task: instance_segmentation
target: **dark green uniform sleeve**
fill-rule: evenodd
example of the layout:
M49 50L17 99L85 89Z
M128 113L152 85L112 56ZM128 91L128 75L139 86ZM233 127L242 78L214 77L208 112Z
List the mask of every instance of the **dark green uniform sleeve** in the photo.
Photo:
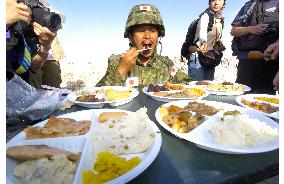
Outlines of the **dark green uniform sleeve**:
M122 86L124 85L127 78L127 76L122 76L118 71L119 59L120 61L121 55L111 55L108 59L108 67L106 73L102 79L95 85L98 86Z

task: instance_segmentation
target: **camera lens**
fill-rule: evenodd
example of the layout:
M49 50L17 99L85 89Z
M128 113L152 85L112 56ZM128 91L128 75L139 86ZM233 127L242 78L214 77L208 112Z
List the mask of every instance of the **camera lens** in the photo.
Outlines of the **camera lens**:
M46 27L51 31L53 32L57 32L58 30L62 28L61 25L61 19L60 15L53 12L46 11L40 8L34 8L32 9L33 15L33 20L41 25L41 26Z
M53 32L57 32L60 28L61 30L61 19L60 15L53 12L48 12L48 15L46 17L46 24L49 29Z

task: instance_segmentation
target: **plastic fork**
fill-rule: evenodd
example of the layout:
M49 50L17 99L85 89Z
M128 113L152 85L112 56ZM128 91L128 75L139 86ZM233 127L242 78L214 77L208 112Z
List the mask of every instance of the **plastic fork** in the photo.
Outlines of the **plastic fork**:
M140 49L136 51L139 52L139 53L147 50L151 50L153 48L142 48L144 49Z

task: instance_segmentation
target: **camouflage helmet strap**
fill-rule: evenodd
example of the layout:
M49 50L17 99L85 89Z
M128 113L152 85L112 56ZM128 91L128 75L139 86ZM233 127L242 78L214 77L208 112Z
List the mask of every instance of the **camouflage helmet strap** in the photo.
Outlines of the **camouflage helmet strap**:
M159 55L161 55L163 46L161 41L161 37L160 37L158 42L161 46L160 52Z

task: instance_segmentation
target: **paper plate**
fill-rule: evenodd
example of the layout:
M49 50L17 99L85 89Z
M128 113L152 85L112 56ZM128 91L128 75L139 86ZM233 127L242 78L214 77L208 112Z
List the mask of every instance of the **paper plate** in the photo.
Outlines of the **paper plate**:
M207 150L216 152L232 154L242 154L259 153L271 151L279 148L279 140L277 139L269 145L260 146L256 147L242 147L226 146L213 143L213 137L209 131L209 128L220 120L220 112L214 115L209 117L207 116L204 122L197 127L191 131L187 133L182 133L178 132L171 128L163 121L158 108L155 114L157 120L160 124L162 126L168 131L179 138L187 140L194 143L199 147ZM250 118L257 119L264 122L271 127L276 129L279 133L279 128L278 123L267 117L263 115L242 107L224 103L211 101L205 101L203 100L199 102L216 107L217 109L221 109L226 111L229 110L237 110L244 114L249 115ZM161 106L166 107L171 105L175 105L181 107L183 107L187 105L189 101L177 101L173 102L167 103Z
M37 139L29 140L25 140L25 133L22 131L13 138L6 144L6 148L14 146L29 145L45 145L51 147L58 148L64 150L70 151L75 153L82 152L84 148L86 142L89 136L90 131L87 134L78 136L74 136L54 138ZM13 172L15 167L21 163L21 162L18 161L14 159L7 157L6 158L6 175L7 183L12 184L21 184L20 180L13 176ZM77 120L75 121L84 120L88 120L93 121L94 115L95 115L94 110L86 110L82 111L79 111L66 114L57 117L64 118L71 118ZM35 126L43 127L45 123L49 120L46 120L41 122L34 125ZM93 122L90 129L91 131L93 124Z
M162 139L160 131L154 122L153 123L152 120L150 125L155 133L155 137L154 144L145 152L137 154L125 155L121 155L126 158L131 158L137 156L141 158L142 162L134 168L128 172L121 176L114 179L106 183L126 183L128 182L143 172L154 160L158 154L161 146ZM82 175L83 171L91 170L95 161L93 154L93 150L92 135L88 140L84 149L84 151L82 155L83 160L79 163L79 167L78 172L74 179L73 184L82 183ZM129 111L124 110L112 109L102 109L96 111L97 117L102 112L124 112L128 113ZM91 132L93 132L91 134L95 132L95 126L94 126ZM97 118L94 123L98 123L98 122Z
M73 181L74 184L78 184L82 183L81 177L84 170L88 170L92 169L95 160L93 160L91 145L92 145L92 134L94 133L96 125L98 122L98 115L102 112L117 111L130 112L116 109L105 109L97 110L93 109L91 110L87 110L74 112L62 115L57 117L72 118L78 120L92 120L92 124L90 130L87 134L81 136L77 136L56 138L43 139L27 140L24 139L24 132L20 133L10 140L6 145L7 148L12 146L29 145L45 145L77 153L78 152L82 152ZM153 129L155 133L155 138L154 143L146 152L137 154L127 155L123 155L128 158L138 156L142 159L141 163L131 170L123 175L108 182L109 183L125 183L131 180L143 172L154 160L158 154L161 146L162 139L161 134L158 128L152 120L150 125ZM15 167L21 163L14 159L6 157L6 178L8 184L21 184L20 180L13 176L13 172ZM34 125L37 126L43 126L47 121L47 120Z
M204 95L200 96L200 97L184 98L165 97L154 95L154 92L149 92L147 91L148 87L144 87L142 90L145 94L158 101L166 102L170 102L178 100L188 100L193 101L200 100L205 97L209 95L208 91L205 90L199 87L193 87L196 88L200 89L204 91ZM181 91L183 90L174 90L170 91L166 91L169 93L176 93ZM191 88L190 86L189 88Z
M276 95L259 94L246 94L248 95L243 95L239 96L236 98L236 102L240 105L251 110L255 111L259 113L267 116L270 117L274 118L279 119L279 111L277 111L273 113L266 113L256 109L250 107L242 103L241 100L244 99L248 101L254 102L257 101L264 103L266 103L276 107L279 107L279 105L273 103L257 100L253 98L258 97L265 97L276 98L280 98Z
M111 106L117 106L122 105L128 103L140 93L135 89L133 87L131 95L127 98L122 100L112 101L107 101L106 97L105 96L103 93L102 95L104 99L105 97L106 101L104 102L84 102L76 101L77 97L80 96L79 94L84 91L85 92L94 92L100 90L104 90L108 88L115 90L125 91L129 89L128 87L118 86L105 86L101 87L97 87L90 89L84 89L71 93L67 96L67 99L71 102L77 105L89 108L101 108L105 105L107 104Z
M200 87L207 90L210 94L217 95L231 96L231 95L235 96L236 95L241 95L245 92L247 92L251 90L252 89L248 86L242 84L234 83L232 84L235 86L243 85L244 88L243 91L239 91L223 90L215 90L207 88L208 85L195 85L197 84L195 83L199 81L192 81L189 84L189 85L194 86ZM211 84L218 84L223 82L215 81L210 81L204 80L205 82L209 82Z

